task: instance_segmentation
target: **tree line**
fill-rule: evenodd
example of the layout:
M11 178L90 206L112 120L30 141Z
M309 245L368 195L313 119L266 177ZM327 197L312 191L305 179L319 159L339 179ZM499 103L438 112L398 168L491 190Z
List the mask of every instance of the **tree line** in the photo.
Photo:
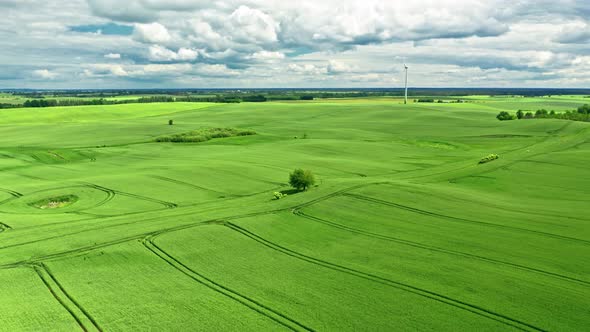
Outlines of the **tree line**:
M223 103L238 103L243 101L240 99L221 97L195 97L191 96L183 97L159 96L151 96L149 97L143 97L136 99L125 99L121 100L100 98L98 99L37 99L27 100L22 104L0 104L0 108L33 108L78 106L101 105L112 105L138 103L161 103L184 102L200 102Z
M586 104L577 108L577 110L561 112L557 112L553 110L549 111L545 109L540 109L534 112L533 111L519 110L514 114L504 111L500 112L496 117L498 120L503 121L519 119L562 119L576 121L581 121L590 122L590 105Z

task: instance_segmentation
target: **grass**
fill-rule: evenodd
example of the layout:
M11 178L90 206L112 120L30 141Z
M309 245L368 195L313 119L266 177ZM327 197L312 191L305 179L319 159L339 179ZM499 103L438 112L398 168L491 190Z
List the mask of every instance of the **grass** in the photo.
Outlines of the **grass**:
M590 234L587 166L590 162L590 126L586 123L549 119L545 121L496 121L497 112L524 109L575 109L588 100L571 96L532 98L469 96L466 103L402 103L396 98L386 98L228 104L174 103L3 110L0 125L0 299L3 319L0 330L222 330L492 330L584 330L590 323L586 307L590 293ZM296 168L311 169L318 185L300 193L289 191L288 176ZM184 141L207 139L197 144L162 144L162 137ZM502 157L492 162L477 164L493 151ZM289 193L279 200L272 200L274 192Z

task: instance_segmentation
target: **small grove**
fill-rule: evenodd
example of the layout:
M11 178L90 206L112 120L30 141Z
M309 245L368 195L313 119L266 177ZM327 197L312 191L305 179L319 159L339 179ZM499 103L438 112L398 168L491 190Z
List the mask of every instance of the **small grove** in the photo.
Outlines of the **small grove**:
M160 136L155 139L156 142L188 143L194 143L205 142L217 138L223 138L239 136L245 136L256 135L256 132L251 130L243 130L232 128L209 128L207 129L202 129L193 131L170 135Z
M577 110L562 112L559 113L553 110L549 111L542 109L535 111L537 112L529 111L519 110L513 115L508 112L504 111L500 112L496 117L498 120L503 121L519 119L562 119L576 121L581 121L590 122L590 105L586 104L577 108Z

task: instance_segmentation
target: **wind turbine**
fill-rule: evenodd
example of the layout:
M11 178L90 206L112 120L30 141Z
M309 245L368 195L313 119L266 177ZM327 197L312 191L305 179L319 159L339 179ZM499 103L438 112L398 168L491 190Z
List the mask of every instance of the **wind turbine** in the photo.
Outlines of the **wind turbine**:
M408 71L409 67L405 64L405 60L404 62L405 78L405 95L404 104L407 104L408 100Z

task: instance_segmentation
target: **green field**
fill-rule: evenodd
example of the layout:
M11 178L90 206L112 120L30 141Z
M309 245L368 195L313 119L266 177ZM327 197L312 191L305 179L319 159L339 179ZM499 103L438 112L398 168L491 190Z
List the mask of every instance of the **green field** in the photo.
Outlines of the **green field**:
M410 330L457 331L584 331L590 324L590 123L551 119L496 121L497 112L524 109L572 110L589 101L579 96L556 96L539 98L472 96L464 103L403 103L397 98L386 98L228 104L190 103L161 103L0 110L0 331L37 331L248 330L387 331ZM189 133L209 132L210 128L240 128L257 134L213 139L198 143L156 142L157 138ZM314 171L317 182L311 189L273 201L273 192L289 190L288 175L295 167ZM498 159L479 165L480 158L498 153Z

